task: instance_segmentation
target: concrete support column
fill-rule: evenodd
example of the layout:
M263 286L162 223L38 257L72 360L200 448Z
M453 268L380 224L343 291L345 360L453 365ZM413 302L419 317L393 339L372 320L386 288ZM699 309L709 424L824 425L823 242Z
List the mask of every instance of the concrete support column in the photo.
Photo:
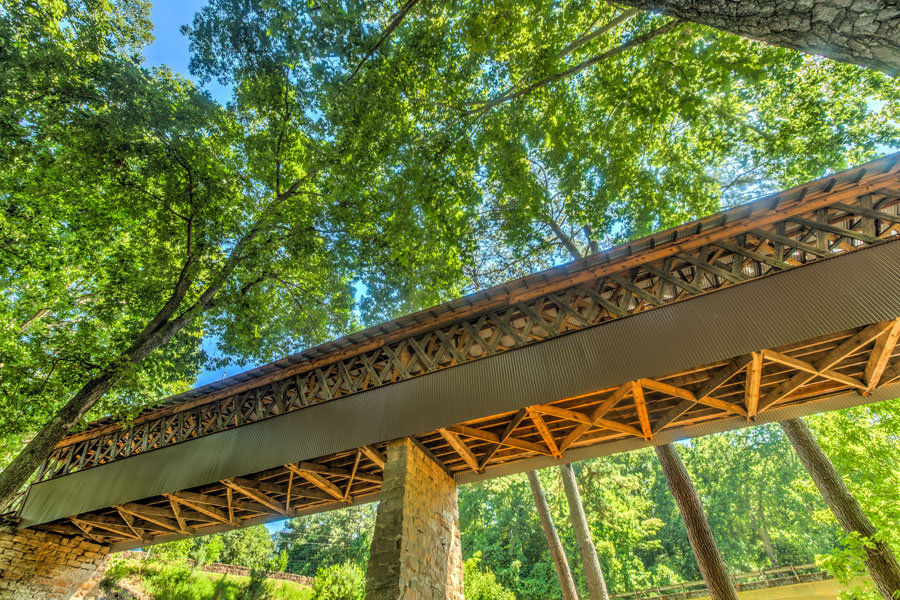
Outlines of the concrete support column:
M389 442L366 579L366 600L463 600L463 582L461 549L458 522L457 489L454 480L413 442L407 438Z
M0 600L64 600L93 598L106 565L108 548L79 537L69 538L40 531L23 530L13 533L0 533Z

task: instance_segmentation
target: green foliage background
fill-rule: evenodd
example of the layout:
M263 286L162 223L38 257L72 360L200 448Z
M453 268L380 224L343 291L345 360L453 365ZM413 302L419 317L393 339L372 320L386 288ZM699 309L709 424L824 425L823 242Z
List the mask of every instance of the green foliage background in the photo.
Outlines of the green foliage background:
M116 384L79 421L108 416L124 420L193 384L200 370L228 363L264 362L372 324L664 228L861 161L900 144L900 82L885 75L772 47L650 13L621 18L620 8L604 2L421 1L381 44L395 7L356 0L210 0L188 27L194 76L233 85L232 100L220 106L192 82L163 68L142 68L140 52L150 38L149 3L139 0L6 0L0 10L0 464L6 465L84 384L113 373ZM778 429L764 426L693 441L682 449L729 567L737 571L828 557L829 568L848 576L858 570L859 540L843 538ZM642 451L582 463L578 469L590 526L612 592L699 578L681 522L652 454ZM523 477L515 476L466 487L459 492L463 543L472 597L557 598L552 566ZM274 542L261 528L163 547L158 552L358 581L371 537L372 506L294 520ZM895 545L900 524L897 401L812 418L823 445L883 535ZM128 352L174 301L172 338L134 362ZM557 523L567 518L557 474L542 473ZM584 587L570 528L559 527L580 585ZM206 355L202 341L215 340L215 356Z

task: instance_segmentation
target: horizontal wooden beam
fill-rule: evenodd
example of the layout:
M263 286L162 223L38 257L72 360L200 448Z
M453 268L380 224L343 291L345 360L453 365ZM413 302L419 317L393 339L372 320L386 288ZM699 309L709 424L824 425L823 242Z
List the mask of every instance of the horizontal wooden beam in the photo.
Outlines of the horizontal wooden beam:
M830 379L857 389L864 390L868 388L862 381L833 370L829 369L820 370L810 363L773 350L763 350L762 355L764 359L784 365L812 375Z
M193 533L193 528L182 528L177 521L172 518L174 516L168 511L154 507L132 503L127 503L120 505L113 506L118 510L147 522L152 523L176 533ZM163 512L167 515L163 517Z
M665 383L649 379L641 379L639 382L641 386L679 398L733 413L746 417L748 413L743 408L735 404L716 398L709 396L705 396L699 397L688 390Z

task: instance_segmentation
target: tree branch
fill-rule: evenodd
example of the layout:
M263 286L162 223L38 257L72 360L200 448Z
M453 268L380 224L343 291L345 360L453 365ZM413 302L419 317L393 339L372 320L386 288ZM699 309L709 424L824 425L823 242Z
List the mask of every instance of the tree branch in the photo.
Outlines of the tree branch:
M523 88L516 90L511 89L491 100L473 103L483 105L476 109L465 111L464 115L471 115L485 112L499 105L516 99L526 95L550 83L566 79L604 60L623 53L632 48L652 40L668 33L684 22L676 19L605 52L597 55L563 71L546 77Z
M601 36L620 24L628 20L639 12L637 9L632 9L622 13L604 25L585 35L581 36L562 49L557 56L563 58L575 50Z
M358 64L336 94L335 98L338 98L364 65L374 54L391 33L396 29L411 9L417 4L419 0L408 0L395 15L377 42Z
M550 228L554 234L575 260L581 259L582 255L573 241L570 236L567 235L551 216L543 220Z

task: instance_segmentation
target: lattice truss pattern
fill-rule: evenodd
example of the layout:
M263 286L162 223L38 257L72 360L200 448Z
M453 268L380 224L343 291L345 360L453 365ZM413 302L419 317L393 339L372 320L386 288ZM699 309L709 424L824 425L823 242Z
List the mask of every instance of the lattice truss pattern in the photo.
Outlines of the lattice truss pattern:
M809 402L854 390L866 395L878 387L900 381L900 318L803 342L763 351L653 379L641 379L579 397L569 398L456 425L416 436L413 440L451 475L469 471L479 472L508 462L541 456L559 457L565 450L635 438L647 440L667 428L681 428L727 418L751 419L771 408ZM69 535L84 534L102 543L161 541L191 535L201 535L210 528L237 527L261 520L317 512L375 498L379 490L385 459L382 443L219 482L77 516L37 527Z
M386 343L374 349L333 360L311 361L302 372L219 398L202 398L145 413L128 428L113 423L65 438L38 474L38 482L113 461L360 392L500 353L633 314L891 239L900 233L900 190L885 187L859 196L828 189L824 207L801 198L792 202L800 208L786 218L777 206L758 206L763 219L751 213L744 222L723 223L707 234L697 231L685 243L663 237L659 248L640 253L641 264L619 269L581 276L582 281L500 308ZM848 191L858 193L855 182L849 182ZM898 182L896 173L886 183Z

